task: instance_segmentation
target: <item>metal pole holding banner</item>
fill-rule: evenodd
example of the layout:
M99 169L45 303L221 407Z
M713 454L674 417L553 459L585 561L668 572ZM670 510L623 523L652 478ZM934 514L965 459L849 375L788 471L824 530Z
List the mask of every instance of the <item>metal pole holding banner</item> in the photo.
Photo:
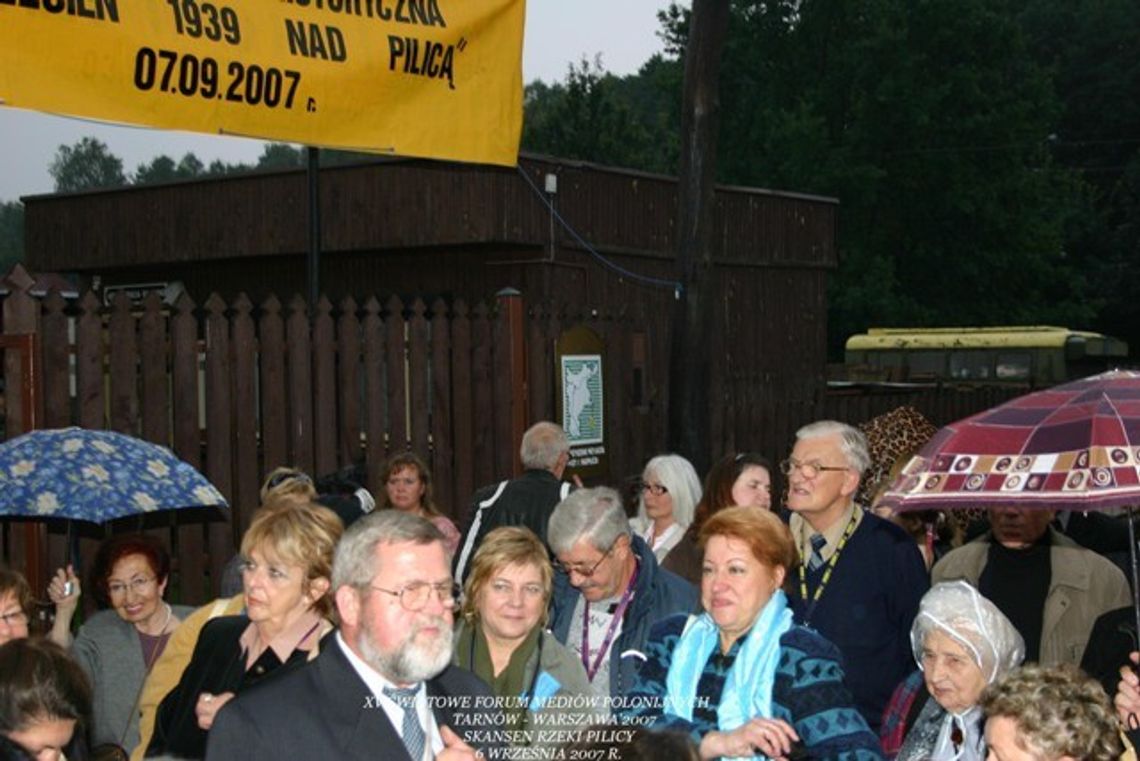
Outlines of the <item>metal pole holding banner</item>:
M308 307L310 320L315 319L320 290L320 253L321 235L319 179L319 147L306 147L307 163L309 224L309 242L307 258L307 279Z

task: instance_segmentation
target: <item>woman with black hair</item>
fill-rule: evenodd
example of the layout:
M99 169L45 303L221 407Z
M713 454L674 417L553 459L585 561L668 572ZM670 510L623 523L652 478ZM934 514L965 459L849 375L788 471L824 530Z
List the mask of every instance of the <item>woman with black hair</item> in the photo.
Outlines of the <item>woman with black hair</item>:
M35 761L86 761L87 757L84 741L84 729L91 713L92 697L89 682L77 663L59 646L52 642L38 638L10 640L0 647L0 733L10 746L5 749L5 757L20 758L20 750Z

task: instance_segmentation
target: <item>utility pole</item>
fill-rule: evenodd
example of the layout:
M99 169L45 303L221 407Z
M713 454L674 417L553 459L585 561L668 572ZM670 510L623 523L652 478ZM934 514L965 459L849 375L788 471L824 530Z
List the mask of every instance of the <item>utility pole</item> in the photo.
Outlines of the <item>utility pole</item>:
M711 460L709 379L711 318L715 295L712 291L712 231L715 214L714 191L719 104L718 86L721 55L727 31L730 0L693 0L685 53L678 204L677 276L682 288L674 306L669 371L668 448L689 458L700 474L706 472Z

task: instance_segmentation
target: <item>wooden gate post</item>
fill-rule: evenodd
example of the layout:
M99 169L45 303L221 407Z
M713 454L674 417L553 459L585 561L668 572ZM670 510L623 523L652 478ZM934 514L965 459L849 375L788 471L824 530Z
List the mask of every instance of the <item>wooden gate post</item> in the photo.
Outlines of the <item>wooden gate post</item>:
M10 292L3 305L3 318L4 334L0 339L0 347L6 351L4 363L6 414L6 437L12 438L37 427L40 412L38 343L36 337L38 326L38 302L28 293L35 281L18 263L8 277ZM24 521L13 526L11 534L14 540L10 549L11 566L22 570L32 589L38 593L47 584L47 537L46 524L41 521Z
M521 445L521 440L527 426L528 395L526 357L524 306L521 292L513 288L504 288L496 294L500 311L505 314L508 331L508 355L510 387L510 412L511 452L517 453ZM518 457L513 454L511 458L513 477L522 475L522 466Z

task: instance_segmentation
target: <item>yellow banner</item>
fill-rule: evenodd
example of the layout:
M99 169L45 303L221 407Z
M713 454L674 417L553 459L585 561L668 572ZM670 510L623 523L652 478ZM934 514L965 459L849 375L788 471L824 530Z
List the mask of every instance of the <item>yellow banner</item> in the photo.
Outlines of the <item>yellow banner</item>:
M335 148L504 165L516 164L522 117L521 54L526 0L0 0L0 103L7 106L163 128L236 135Z

